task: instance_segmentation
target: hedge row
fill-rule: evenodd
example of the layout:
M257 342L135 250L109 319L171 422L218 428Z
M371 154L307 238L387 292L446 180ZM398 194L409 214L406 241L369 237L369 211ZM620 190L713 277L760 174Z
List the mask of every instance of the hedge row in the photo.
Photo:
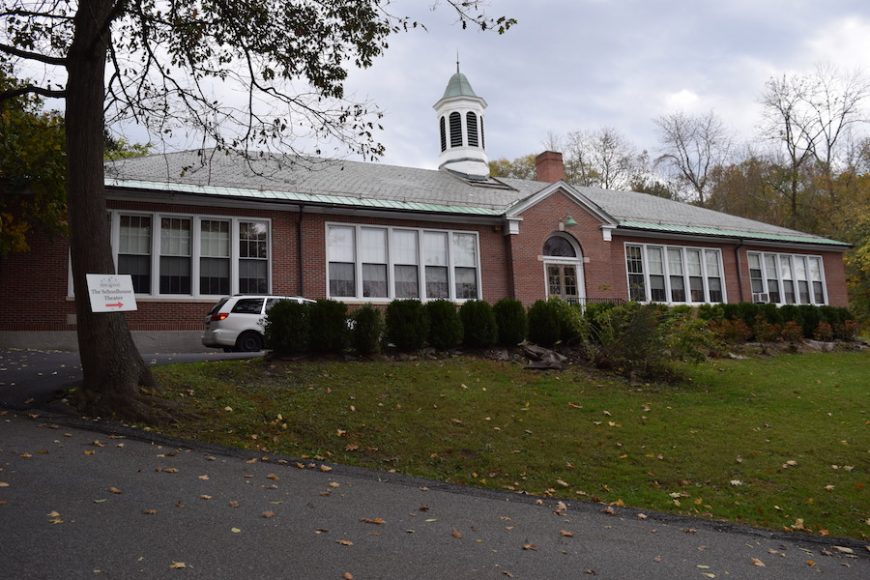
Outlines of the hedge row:
M536 302L527 310L518 300L504 299L492 306L484 301L468 301L458 308L451 302L439 300L424 304L416 300L394 300L383 312L367 304L348 316L345 303L322 299L311 305L280 301L268 314L266 328L266 346L278 354L296 354L310 351L322 353L341 352L349 346L361 354L378 353L384 340L404 352L416 351L427 345L439 350L449 350L461 345L470 348L487 348L495 345L512 346L527 340L542 346L580 346L587 354L608 366L637 359L636 354L622 356L619 349L668 352L683 349L675 358L694 358L697 354L691 345L702 346L708 342L706 336L699 336L702 328L726 342L787 340L793 341L805 338L850 340L857 336L858 326L847 309L827 306L781 306L748 303L669 307L660 304L638 305L589 304L584 310L555 298Z

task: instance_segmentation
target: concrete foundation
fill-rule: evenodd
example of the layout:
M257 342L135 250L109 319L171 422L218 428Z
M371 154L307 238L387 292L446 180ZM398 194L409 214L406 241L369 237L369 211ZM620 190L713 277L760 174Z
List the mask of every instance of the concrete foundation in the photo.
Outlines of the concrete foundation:
M134 342L141 353L172 353L215 352L219 349L205 348L201 343L201 331L132 331ZM16 349L49 350L78 352L78 345L76 333L72 331L0 331L0 349Z

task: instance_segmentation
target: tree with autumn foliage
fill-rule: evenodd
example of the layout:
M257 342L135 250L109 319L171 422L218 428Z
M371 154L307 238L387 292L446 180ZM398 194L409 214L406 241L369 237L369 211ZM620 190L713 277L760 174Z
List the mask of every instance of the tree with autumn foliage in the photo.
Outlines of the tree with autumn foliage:
M22 62L45 68L44 82L27 82L0 90L0 102L28 96L63 99L67 156L66 181L72 274L76 300L77 335L83 374L82 403L88 412L152 420L165 413L147 390L157 385L134 344L123 313L93 313L89 307L86 273L115 273L106 221L104 174L105 127L119 121L135 122L160 135L193 128L218 149L295 151L300 130L314 139L338 139L351 151L370 159L384 150L374 137L380 114L367 106L344 99L344 82L351 67L367 68L387 49L390 35L418 26L416 22L389 14L389 0L297 0L284 2L212 0L1 0L0 5L0 67ZM463 24L505 32L514 22L511 18L486 18L478 1L447 0ZM240 90L245 99L235 107L213 99L211 88L216 83Z

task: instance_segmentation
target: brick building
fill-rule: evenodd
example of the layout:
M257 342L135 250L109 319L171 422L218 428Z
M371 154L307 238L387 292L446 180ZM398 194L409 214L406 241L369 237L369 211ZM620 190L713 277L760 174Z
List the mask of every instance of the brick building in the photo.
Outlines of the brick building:
M139 310L125 314L141 346L197 347L203 316L219 296L237 293L267 293L343 300L350 304L385 303L397 298L466 300L514 297L527 304L552 295L572 301L609 300L693 304L748 301L845 306L847 301L842 254L847 244L644 194L571 186L565 182L561 154L547 151L538 156L536 181L490 177L487 164L484 126L486 102L475 94L465 76L457 71L435 106L441 150L438 171L340 160L243 156L212 151L156 155L108 163L106 180L112 245L118 272L132 275ZM75 317L66 240L33 239L31 253L9 257L0 262L0 346L75 347Z

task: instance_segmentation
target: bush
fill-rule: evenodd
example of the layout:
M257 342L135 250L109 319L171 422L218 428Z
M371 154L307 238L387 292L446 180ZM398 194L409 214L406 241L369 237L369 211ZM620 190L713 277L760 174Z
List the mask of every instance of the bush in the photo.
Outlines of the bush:
M560 338L560 319L555 303L542 300L537 300L530 308L528 314L528 336L530 341L535 344L544 347L552 347Z
M773 342L779 339L781 331L781 326L775 323L769 322L768 318L763 314L759 313L756 318L753 330L756 340L760 342Z
M734 320L742 318L740 309L738 304L733 304L729 303L727 304L722 304L723 319L728 320Z
M859 322L855 320L845 320L840 327L834 329L834 336L842 340L851 341L856 339L859 333L861 327Z
M759 305L760 312L767 322L773 325L781 325L783 322L783 318L779 307L775 304L769 303Z
M429 321L428 341L431 346L439 350L448 350L456 347L461 343L463 336L463 325L456 308L454 304L446 300L437 300L426 303L425 307Z
M368 303L357 310L352 314L353 326L350 334L352 347L361 355L367 355L379 352L382 337L384 329L384 323L382 314L380 310L373 307Z
M787 320L784 324L782 330L782 336L784 340L790 343L796 343L801 341L803 337L803 329L801 325L793 320Z
M803 336L807 338L813 337L813 334L821 321L822 321L819 309L818 307L811 305L801 305L798 306L801 316L801 323L803 330Z
M464 332L463 344L467 347L474 348L487 348L492 346L496 343L498 336L498 330L495 315L491 306L487 302L478 300L466 301L460 308L459 312Z
M571 304L557 297L554 297L549 299L556 311L559 323L559 340L566 345L574 345L578 344L585 339L587 332L587 325L585 319L579 306Z
M698 318L707 321L720 321L725 318L724 308L722 304L703 304L698 307Z
M496 303L493 308L496 319L496 323L498 330L498 343L504 346L514 346L524 341L527 333L527 321L526 310L520 301L512 299L505 298Z
M708 323L711 331L723 341L732 344L737 344L745 342L751 338L753 333L751 328L741 319L724 319L720 321L712 321Z
M802 324L802 320L801 313L797 306L789 304L780 307L780 313L784 324L790 321L797 323L800 327Z
M829 341L833 340L834 335L832 326L828 323L823 321L818 323L812 335L815 340L822 341Z
M386 337L400 351L407 352L421 349L428 335L429 323L426 311L421 302L417 300L393 300L386 309Z
M743 302L735 305L738 318L743 321L750 330L754 327L756 318L761 312L759 305L748 302Z
M315 352L324 353L332 353L341 352L347 345L348 336L347 307L345 303L333 300L320 299L310 306L310 346Z
M307 352L309 348L310 326L310 305L288 300L281 300L270 309L266 317L265 328L265 341L266 347L278 355L287 355Z

